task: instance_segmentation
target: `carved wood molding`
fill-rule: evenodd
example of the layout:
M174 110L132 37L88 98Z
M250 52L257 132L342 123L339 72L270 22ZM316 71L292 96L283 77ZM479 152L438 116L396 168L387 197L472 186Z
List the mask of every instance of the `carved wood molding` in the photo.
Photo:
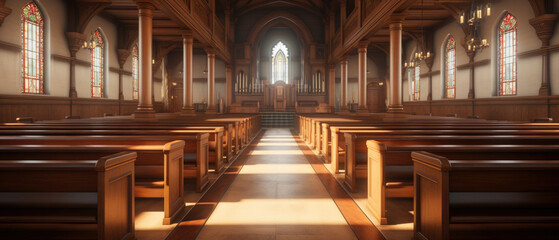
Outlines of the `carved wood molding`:
M4 6L5 0L0 0L0 26L1 26L5 18L6 17L11 14L12 10L12 9L9 8Z
M529 23L533 26L536 31L537 35L542 42L542 46L544 47L549 46L549 42L554 33L556 20L557 21L559 18L559 14L545 14L538 16L529 20Z
M84 33L85 29L92 18L103 10L103 9L111 4L111 0L98 0L94 1L90 0L77 0L73 1L67 1L68 27L68 32Z

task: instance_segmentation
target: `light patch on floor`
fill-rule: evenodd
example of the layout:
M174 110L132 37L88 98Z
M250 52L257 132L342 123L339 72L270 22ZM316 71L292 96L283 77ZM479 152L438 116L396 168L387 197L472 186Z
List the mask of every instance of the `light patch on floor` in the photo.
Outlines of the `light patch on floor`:
M297 239L357 239L318 177L296 144L295 140L291 138L292 145L269 145L263 140L257 145L237 177L231 185L197 237L198 240L240 239L284 239L288 240ZM276 136L289 136L289 129L268 129L262 139L270 139Z

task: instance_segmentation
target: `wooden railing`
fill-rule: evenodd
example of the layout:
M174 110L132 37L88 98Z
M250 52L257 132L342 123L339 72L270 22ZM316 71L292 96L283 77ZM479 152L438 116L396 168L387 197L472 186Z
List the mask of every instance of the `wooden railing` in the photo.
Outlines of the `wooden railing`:
M358 26L358 13L355 9L349 16L344 24L344 41L348 40L346 38L350 37L358 30L360 26Z
M209 28L210 26L211 14L211 10L208 4L205 0L190 0L192 1L191 6L191 13L194 13L198 18L205 26Z
M219 40L224 43L225 43L225 29L219 18L216 17L218 16L214 16L214 30L213 28L214 38L220 39Z

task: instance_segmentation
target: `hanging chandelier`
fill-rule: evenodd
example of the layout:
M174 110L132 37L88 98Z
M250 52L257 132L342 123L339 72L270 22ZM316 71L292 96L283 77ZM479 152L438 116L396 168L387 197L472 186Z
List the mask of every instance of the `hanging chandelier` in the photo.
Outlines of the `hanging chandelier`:
M81 48L85 49L89 49L91 50L97 47L98 45L97 39L95 38L94 33L89 36L89 39L85 40L82 45Z
M416 49L418 49L417 50L410 60L408 62L404 62L404 67L414 67L419 64L418 63L431 57L431 55L430 51L428 51L424 52L425 46L425 39L424 34L425 34L423 22L424 15L423 14L424 8L423 4L423 0L421 0L421 16L420 20L421 30L421 41L418 41Z
M459 23L464 27L469 29L469 34L465 42L467 50L474 53L478 50L481 50L490 46L486 39L482 38L480 32L480 25L485 19L491 15L491 3L486 1L478 1L474 0L471 2L471 6L468 11L461 12L459 19Z

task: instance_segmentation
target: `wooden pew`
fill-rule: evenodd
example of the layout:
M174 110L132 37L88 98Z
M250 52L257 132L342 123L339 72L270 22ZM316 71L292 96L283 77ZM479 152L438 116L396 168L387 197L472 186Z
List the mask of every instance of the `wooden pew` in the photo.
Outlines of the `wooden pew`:
M557 239L557 230L559 226L559 161L556 152L550 153L556 158L549 160L538 160L537 155L550 154L546 149L533 148L527 151L526 158L494 160L494 152L464 152L460 155L444 153L434 154L427 152L413 152L415 189L414 214L414 239L436 240L459 239ZM500 149L496 148L497 152L509 151L509 148Z
M38 159L45 160L79 160L97 158L123 151L133 151L137 152L137 159L135 163L135 197L146 198L164 198L164 215L163 224L169 224L178 220L185 213L184 197L184 164L183 155L185 143L179 140L160 144L154 143L150 145L102 145L103 140L96 143L84 143L85 145L56 145L52 144L40 145L36 143L29 145L0 145L0 161L7 160L34 160Z
M329 158L331 164L331 168L335 173L339 172L338 166L340 159L345 159L344 153L343 151L340 157L340 152L345 148L344 135L347 132L351 132L363 134L367 134L367 132L375 133L388 133L395 134L400 131L415 131L419 132L426 131L448 131L449 135L451 131L461 131L463 132L458 134L466 134L484 131L502 131L502 134L508 134L504 132L514 131L518 132L527 130L534 131L540 130L538 134L559 134L559 124L520 124L512 123L506 124L502 123L486 125L470 124L460 124L438 123L434 124L416 123L407 123L403 125L401 124L366 126L354 126L348 127L330 126L330 130L331 134L330 139L331 143L328 144L330 151L327 155ZM436 134L446 134L448 133L442 133L436 132ZM417 133L421 134L425 133Z
M134 239L135 235L134 224L134 162L136 158L136 152L121 152L94 160L7 160L0 161L0 226L1 238L23 239ZM58 156L65 154L58 152Z
M214 136L213 141L208 141L209 147L209 163L213 165L213 169L218 173L224 170L226 165L225 160L222 154L223 148L215 145L223 141L221 132L224 128L218 127L206 130L202 129L192 130L133 130L129 128L121 129L112 128L108 129L92 129L88 127L79 126L79 127L74 128L46 130L37 129L9 130L0 129L0 137L4 136L21 135L48 136L125 136L152 137L168 137L171 139L178 140L182 137L195 136L201 133L208 133Z
M80 130L147 130L206 130L215 130L215 133L210 132L210 150L218 150L212 149L214 145L218 147L217 139L221 137L223 141L222 146L221 155L226 157L228 160L232 158L235 139L233 124L221 124L209 123L205 124L197 123L190 123L186 124L182 123L147 123L130 121L126 122L102 122L94 121L85 118L83 122L70 122L66 124L58 122L27 124L8 123L0 125L0 131L7 130L69 130L73 129Z
M129 146L141 148L144 145L160 145L174 141L179 140L185 143L182 148L183 152L183 160L184 162L182 167L185 178L196 178L196 191L201 192L209 183L209 179L208 170L209 166L208 157L208 134L195 133L191 135L171 136L155 136L133 135L115 135L111 136L99 135L59 136L24 135L18 136L0 136L0 145L29 145L33 144L46 145L106 145Z
M369 135L361 135L354 133L345 133L345 164L344 183L349 190L354 192L356 188L356 182L357 178L367 178L367 161L368 147L366 141L373 140L383 145L389 146L406 145L410 145L414 144L419 145L450 145L487 144L553 144L559 143L559 134L543 136L541 135L497 135L491 132L488 132L481 135L453 135L445 134L435 135L430 133L427 135L394 135L390 134L373 136ZM382 168L389 164L391 159L386 158L385 165L380 165L370 166L373 168ZM410 161L402 165L412 165L411 158Z
M413 174L413 162L411 159L411 152L416 151L427 151L437 153L443 152L455 156L462 153L493 151L492 154L493 159L522 159L526 157L536 157L526 153L527 151L535 146L542 148L546 147L547 152L536 158L541 159L551 159L555 158L554 154L559 153L559 145L518 145L514 144L496 145L423 145L387 144L373 140L367 140L368 154L368 206L373 213L374 217L382 224L387 224L387 215L385 207L386 198L393 197L413 197L413 181L411 177ZM494 151L500 147L501 152Z

